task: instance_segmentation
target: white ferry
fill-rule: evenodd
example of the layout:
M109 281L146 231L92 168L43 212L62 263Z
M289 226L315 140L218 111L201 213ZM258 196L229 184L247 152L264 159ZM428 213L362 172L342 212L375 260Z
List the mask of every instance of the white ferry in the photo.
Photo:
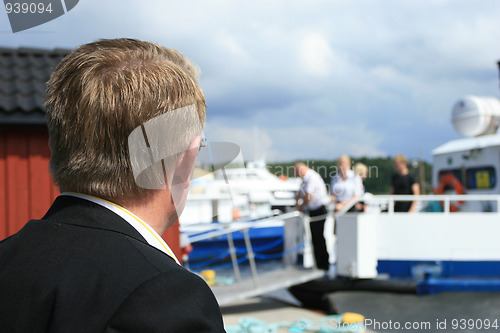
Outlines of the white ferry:
M385 279L400 280L410 279L417 282L417 290L421 293L432 293L448 290L500 290L500 243L497 238L500 233L500 185L498 181L500 166L500 99L492 97L465 96L456 103L452 111L452 123L456 130L467 137L447 142L433 150L433 178L434 195L409 196L374 196L365 199L371 209L364 214L340 214L336 217L337 229L337 240L336 263L338 276L354 279ZM417 213L395 213L393 207L396 200L420 200L422 209ZM381 207L387 207L387 211L383 213Z

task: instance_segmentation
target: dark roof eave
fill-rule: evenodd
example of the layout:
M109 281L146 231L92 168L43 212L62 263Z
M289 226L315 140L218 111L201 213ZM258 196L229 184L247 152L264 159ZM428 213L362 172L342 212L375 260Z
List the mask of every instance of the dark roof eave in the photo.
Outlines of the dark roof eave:
M44 108L44 104L45 84L49 78L50 74L54 67L71 50L59 49L48 50L24 47L15 49L0 47L0 125L30 125L41 125L46 124Z
M17 112L13 113L4 114L0 113L0 125L46 125L47 121L45 115L40 113L34 113Z

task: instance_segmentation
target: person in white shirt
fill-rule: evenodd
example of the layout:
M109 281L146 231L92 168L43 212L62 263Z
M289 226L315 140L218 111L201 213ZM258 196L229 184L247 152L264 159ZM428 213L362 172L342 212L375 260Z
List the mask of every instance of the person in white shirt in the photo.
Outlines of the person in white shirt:
M296 176L301 177L303 181L296 198L297 209L308 213L311 218L310 228L314 247L314 253L316 265L319 269L325 270L329 270L329 255L326 246L325 238L323 234L327 211L325 207L330 201L325 183L319 174L315 171L311 169L305 164L300 161L294 164Z
M351 159L346 155L341 155L338 160L337 164L339 172L332 178L330 190L331 199L335 204L335 211L340 211L362 196L364 191L362 180L360 176L350 169L351 163ZM362 210L362 204L358 203L348 211L353 212Z

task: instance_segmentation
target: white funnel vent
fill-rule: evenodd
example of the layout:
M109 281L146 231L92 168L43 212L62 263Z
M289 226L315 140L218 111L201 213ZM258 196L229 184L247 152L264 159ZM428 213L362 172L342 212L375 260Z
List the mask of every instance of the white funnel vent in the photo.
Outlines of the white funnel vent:
M500 99L493 97L479 97L470 95L462 98L455 104L452 110L452 123L456 131L461 134L467 136L477 136L496 133L497 130L500 124Z

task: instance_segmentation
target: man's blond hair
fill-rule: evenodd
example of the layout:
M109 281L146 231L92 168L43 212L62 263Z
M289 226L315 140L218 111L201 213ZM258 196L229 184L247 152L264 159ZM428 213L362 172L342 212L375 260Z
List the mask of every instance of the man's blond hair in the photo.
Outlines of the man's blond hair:
M365 175L363 176L368 176L368 167L364 164L360 162L357 162L353 167L354 172L358 175L360 176Z
M160 115L190 105L194 105L198 114L197 124L187 125L186 130L193 130L196 135L200 134L206 117L204 96L196 80L198 73L197 67L177 51L152 43L131 39L101 40L78 47L61 61L54 71L48 83L46 104L51 153L50 168L53 177L62 192L67 191L83 193L119 202L148 197L152 190L141 188L135 182L131 167L128 145L128 137L135 128ZM189 142L173 143L188 146Z
M394 163L407 163L407 159L406 159L405 155L401 154L397 154L397 156L396 154L393 160Z
M350 165L351 164L351 160L349 156L345 154L343 154L338 158L337 163L345 162Z

